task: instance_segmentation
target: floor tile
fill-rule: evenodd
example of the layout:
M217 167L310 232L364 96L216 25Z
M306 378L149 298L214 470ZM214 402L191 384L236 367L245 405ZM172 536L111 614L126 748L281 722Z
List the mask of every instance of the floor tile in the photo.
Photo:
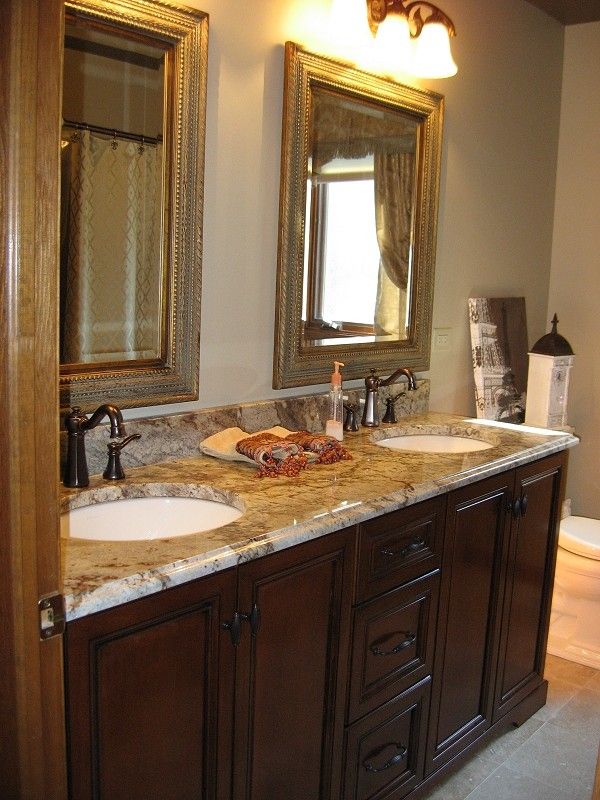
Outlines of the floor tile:
M427 800L463 800L497 768L498 764L484 752L476 756L469 761L458 771L441 783L427 796Z
M597 736L582 726L575 730L557 724L556 719L546 723L517 750L509 757L503 766L545 784L556 787L567 793L570 800L590 798L596 761L597 743Z
M566 681L582 687L588 681L598 672L593 668L551 655L547 653L544 676L548 681L557 680Z
M600 692L587 688L577 690L575 695L559 710L553 718L553 722L562 727L570 729L575 732L584 731L589 735L600 739Z
M552 678L549 682L548 694L546 704L536 713L535 718L546 721L554 717L568 702L574 698L579 689L577 685L566 681Z
M573 796L562 790L545 784L526 775L517 772L505 766L501 766L468 796L468 800L574 800Z
M547 660L546 675L550 683L547 704L519 728L514 728L496 737L477 755L430 793L426 800L527 800L590 800L600 733L600 671L549 655Z
M534 716L518 727L513 727L491 740L481 752L485 754L496 762L497 766L502 763L537 731L541 727L545 720Z

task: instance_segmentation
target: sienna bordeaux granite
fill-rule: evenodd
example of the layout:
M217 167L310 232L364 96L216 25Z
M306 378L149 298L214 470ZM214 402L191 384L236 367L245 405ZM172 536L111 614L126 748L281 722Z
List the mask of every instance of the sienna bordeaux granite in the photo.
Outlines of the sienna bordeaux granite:
M174 459L198 455L198 441L226 428L237 427L251 433L280 425L291 430L323 431L327 414L328 394L320 394L297 396L279 400L271 400L199 410L194 412L125 421L126 435L140 433L142 438L128 445L122 452L122 461L125 471L132 466L148 465ZM419 380L417 391L407 391L406 383L402 382L381 389L379 393L380 416L385 413L385 401L388 396L398 397L395 407L397 418L427 412L429 405L429 380ZM107 446L109 441L108 424L103 424L86 433L86 452L90 475L101 474L106 467L108 458ZM350 403L357 404L365 392L360 389L351 389L344 392ZM61 429L61 457L63 464L66 451L66 432Z
M352 454L352 460L310 467L294 478L258 478L253 464L223 461L199 454L129 470L126 481L108 485L101 477L93 477L88 489L62 491L62 509L126 497L169 494L190 495L227 501L244 512L239 519L223 527L206 532L160 540L108 542L76 540L62 540L64 587L68 620L72 620L259 557L415 503L572 446L579 440L568 433L551 435L520 430L516 426L490 427L457 416L429 413L402 419L399 424L345 435L344 444ZM403 433L447 433L485 440L493 446L486 450L468 453L436 454L394 451L376 445L375 440Z

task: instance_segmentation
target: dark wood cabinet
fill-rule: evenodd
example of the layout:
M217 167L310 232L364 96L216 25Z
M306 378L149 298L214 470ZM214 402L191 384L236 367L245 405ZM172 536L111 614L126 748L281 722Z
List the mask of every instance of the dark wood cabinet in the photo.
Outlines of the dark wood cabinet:
M418 681L430 675L432 671L435 639L435 622L438 606L439 569L421 578L409 582L386 594L359 606L354 612L354 635L349 690L348 713L349 723L354 721L410 687Z
M218 766L229 763L231 726L234 651L222 633L221 622L234 614L236 573L230 570L75 621L67 626L66 649L67 704L70 796L74 800L145 800L154 797L164 800L226 800L230 790L228 770Z
M398 800L409 794L422 780L430 686L430 679L426 678L348 728L346 751L346 779L343 800Z
M239 607L250 614L252 609L260 609L260 625L255 635L243 636L237 652L235 739L234 758L234 800L327 800L339 797L338 777L343 737L343 714L347 677L350 614L354 561L354 530L336 533L277 554L245 564L239 571Z
M69 623L66 636L67 704L71 800L171 800L397 800L420 797L487 735L513 722L521 723L546 701L543 670L566 456L561 453L505 472L432 499L206 577Z
M445 497L439 496L406 508L377 517L360 525L358 530L359 544L356 601L361 602L395 588L440 566L444 525Z
M442 579L429 734L429 743L426 772L431 772L448 761L476 739L490 725L492 712L493 667L499 622L497 608L507 545L507 532L510 521L508 510L511 498L514 473L510 472L453 492L448 497L446 532L442 565Z
M506 714L542 683L555 566L557 531L561 502L561 480L564 467L563 457L559 455L522 467L516 471L506 586L503 600L502 621L494 706L494 720Z
M424 771L425 751L437 617L445 502L445 497L438 497L366 522L358 528L359 552L356 603L353 616L353 639L347 710L347 723L344 770L344 800L401 800L422 782Z
M434 668L426 774L431 773L460 754L496 722L503 718L536 690L543 690L537 707L545 702L543 671L556 551L557 529L565 455L558 454L450 493L448 498L438 630ZM518 714L513 721L522 722Z
M67 685L71 800L146 800L152 796L164 800L231 800L270 800L279 796L291 800L326 800L337 797L343 736L355 536L352 528L225 571L68 624L67 636Z

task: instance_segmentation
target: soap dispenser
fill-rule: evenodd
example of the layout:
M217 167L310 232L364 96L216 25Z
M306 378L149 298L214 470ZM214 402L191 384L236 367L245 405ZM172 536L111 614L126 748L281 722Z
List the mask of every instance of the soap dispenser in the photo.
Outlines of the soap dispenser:
M334 361L334 371L331 376L331 385L329 395L329 405L328 418L326 422L326 434L333 437L339 441L343 441L343 415L344 411L343 406L342 377L339 368L344 366L343 362Z

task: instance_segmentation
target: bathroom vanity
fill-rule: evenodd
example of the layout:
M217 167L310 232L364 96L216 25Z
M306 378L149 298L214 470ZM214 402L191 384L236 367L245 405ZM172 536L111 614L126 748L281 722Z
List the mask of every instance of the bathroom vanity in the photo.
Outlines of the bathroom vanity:
M472 425L445 416L427 415L397 427L414 433L445 425L451 432L489 440L492 448L467 455L391 452L373 442L390 431L361 432L345 439L354 460L311 469L299 478L257 481L251 467L224 464L202 457L132 471L124 491L167 480L187 485L191 479L237 493L246 507L241 519L217 531L154 543L65 542L68 613L66 659L71 798L244 798L258 800L370 800L426 797L435 782L497 731L522 722L544 704L547 687L543 674L559 515L566 467L566 451L577 439ZM103 499L101 482L92 482L89 501ZM77 494L65 491L65 503Z

